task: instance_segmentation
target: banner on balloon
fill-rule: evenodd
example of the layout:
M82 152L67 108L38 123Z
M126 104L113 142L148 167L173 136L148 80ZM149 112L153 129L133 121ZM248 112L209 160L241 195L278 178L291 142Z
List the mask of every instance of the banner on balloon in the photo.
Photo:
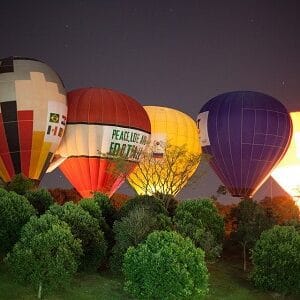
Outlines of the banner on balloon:
M54 102L50 101L48 104L48 113L45 138L44 139L46 142L59 143L64 133L65 127L66 125L67 107L64 103Z
M200 112L197 118L197 126L200 134L199 134L201 146L209 146L210 144L210 143L207 126L209 112L210 111Z
M119 156L132 161L139 161L140 156L143 151L147 145L150 134L147 133L140 130L130 128L126 128L115 126L106 126L102 125L103 135L103 141L100 152L102 154L106 154L109 156Z

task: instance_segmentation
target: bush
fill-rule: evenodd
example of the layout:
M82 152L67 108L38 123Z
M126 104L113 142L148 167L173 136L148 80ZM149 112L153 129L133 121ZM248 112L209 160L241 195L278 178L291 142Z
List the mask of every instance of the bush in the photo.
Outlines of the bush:
M116 218L116 209L115 209L110 201L109 197L107 195L96 192L94 194L92 199L98 204L102 212L102 214L105 219L107 224L112 228L114 222Z
M263 232L260 238L256 243L252 253L252 259L254 267L251 277L257 287L266 290L270 290L283 293L294 292L300 292L300 234L291 226L280 226L276 225L273 228Z
M110 262L111 269L115 272L120 272L123 263L124 255L129 247L130 246L137 246L141 242L145 240L150 233L156 230L170 230L172 225L171 221L168 217L163 214L153 215L147 210L141 207L137 207L137 208L131 211L128 216L121 219L121 221L116 221L114 225L113 230L115 234L115 239L116 243L113 248L112 252L112 256Z
M196 199L192 200L188 200L184 201L179 204L174 217L174 223L178 232L187 237L190 237L197 247L201 247L205 251L207 259L212 260L220 256L224 234L224 223L223 219L219 214L217 209L212 201L208 199Z
M105 219L102 214L102 211L99 206L97 202L92 198L83 198L78 204L94 218L97 219L100 228L104 233L104 234L106 241L108 241L110 245L112 245L114 240L113 237L113 233L111 228L107 224Z
M31 216L35 215L35 210L24 196L19 195L14 192L8 192L0 188L0 254L4 255L11 250L13 246L19 238L21 229L24 224L27 223Z
M33 180L28 178L22 174L16 174L12 179L7 185L6 188L9 191L13 191L16 193L20 195L25 195L26 192L35 188L35 184L36 184Z
M129 200L123 205L119 211L118 216L119 220L123 217L128 215L130 211L134 210L137 207L142 207L147 210L148 210L154 214L163 214L167 215L168 213L166 209L164 207L162 201L161 201L153 196L143 195L141 196L137 196Z
M80 239L82 243L83 255L80 266L83 269L97 269L100 265L105 257L107 245L104 236L103 232L100 228L97 220L94 218L80 206L76 204L70 202L66 203L62 206L55 204L51 206L48 212L49 213L56 216L61 220L65 222L70 226L72 234L75 236L73 237Z
M144 243L140 244L136 248L130 247L127 251L124 258L123 270L125 277L125 289L133 295L140 298L163 299L176 299L190 297L193 295L204 295L208 290L208 272L204 260L204 253L202 249L197 249L189 238L185 238L175 232L157 231L150 234Z
M158 194L154 194L156 195L154 196L160 200L167 211L170 217L173 217L175 214L177 207L179 203L179 201L172 195L165 195L161 193L157 193Z
M31 204L36 210L38 215L40 215L44 214L47 209L53 204L54 204L54 200L50 193L45 189L38 189L40 190L27 191L25 194L25 196Z
M71 233L69 226L64 222L60 221L57 217L45 214L39 218L33 216L28 223L23 227L20 240L15 245L11 253L8 254L6 261L14 274L15 278L24 283L31 283L35 288L39 288L39 296L41 296L41 288L48 290L54 289L68 285L77 269L79 256L82 254L82 248L79 240L75 239Z

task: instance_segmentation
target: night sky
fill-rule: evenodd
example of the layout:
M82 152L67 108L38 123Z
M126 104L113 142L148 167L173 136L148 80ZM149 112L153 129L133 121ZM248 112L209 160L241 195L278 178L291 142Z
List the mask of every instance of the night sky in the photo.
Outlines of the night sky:
M47 63L59 73L65 84L67 90L92 86L112 88L128 94L144 105L166 106L183 111L195 119L203 104L217 94L235 90L252 90L264 92L280 100L291 111L300 110L300 2L284 0L278 1L263 0L251 1L197 1L193 0L171 1L163 0L153 1L149 0L121 1L110 0L70 1L10 1L1 2L0 33L0 57L13 56L24 56L37 58ZM214 173L208 170L206 176L183 191L179 197L187 197L210 195L215 192L220 182ZM50 175L46 175L42 182L42 186L57 187L70 187L60 172L56 171ZM270 194L272 185L269 180L256 195L257 199ZM132 193L129 188L121 188L123 192ZM273 189L278 190L274 182Z

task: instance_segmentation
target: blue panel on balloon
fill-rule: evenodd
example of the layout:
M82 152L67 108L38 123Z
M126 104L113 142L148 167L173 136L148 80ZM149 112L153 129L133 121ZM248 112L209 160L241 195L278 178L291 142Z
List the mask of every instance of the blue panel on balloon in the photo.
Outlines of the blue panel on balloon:
M288 112L281 102L272 97L262 93L247 91L239 91L222 94L215 97L206 103L202 108L198 116L197 120L203 152L211 155L210 164L223 183L233 196L242 197L252 197L255 192L268 177L270 173L276 164L282 157L288 146L291 138L292 124L291 119Z

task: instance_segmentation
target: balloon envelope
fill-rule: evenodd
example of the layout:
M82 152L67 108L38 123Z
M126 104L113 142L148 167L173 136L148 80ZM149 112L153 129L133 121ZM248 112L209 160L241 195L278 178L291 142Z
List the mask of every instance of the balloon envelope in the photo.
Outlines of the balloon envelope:
M93 192L97 191L105 193L111 196L119 187L124 182L126 174L130 172L136 165L139 160L140 153L144 150L150 135L150 122L146 112L140 104L132 98L128 96L112 90L96 88L84 88L69 92L67 96L68 102L68 118L66 132L65 136L56 154L60 159L57 165L61 162L60 169L75 188L84 197L91 197ZM122 156L122 160L120 161L111 158Z
M293 125L293 132L290 144L283 158L272 172L271 175L277 182L288 194L294 198L299 205L300 205L300 151L300 112L294 112L290 113Z
M36 180L40 180L48 166L53 154L56 150L64 133L67 111L65 91L63 84L58 75L48 66L44 63L34 59L19 57L9 57L0 60L0 169L0 176L5 182L9 182L15 174L21 173L30 178Z
M165 107L151 106L144 106L151 123L151 136L150 151L152 156L156 159L162 159L162 166L163 172L158 174L155 160L153 160L154 163L151 167L152 159L147 156L146 161L141 160L138 167L130 174L128 181L138 194L146 194L150 195L156 192L165 194L166 193L171 194L175 196L193 174L198 166L199 162L190 170L184 180L177 181L179 185L177 188L174 178L175 172L168 172L169 164L164 160L164 155L168 156L172 159L172 153L165 153L165 151L174 151L178 147L184 146L184 153L192 155L199 155L201 151L197 127L195 121L187 115L177 110ZM175 162L171 167L175 170L184 170L188 162L183 159Z
M281 158L285 152L289 144L291 134L292 126L290 117L286 109L279 101L272 97L261 93L248 91L242 91L240 92L232 92L219 95L207 102L202 108L198 116L197 121L201 137L202 148L204 152L211 155L210 164L223 183L233 196L242 197L251 197L267 178L275 165Z

